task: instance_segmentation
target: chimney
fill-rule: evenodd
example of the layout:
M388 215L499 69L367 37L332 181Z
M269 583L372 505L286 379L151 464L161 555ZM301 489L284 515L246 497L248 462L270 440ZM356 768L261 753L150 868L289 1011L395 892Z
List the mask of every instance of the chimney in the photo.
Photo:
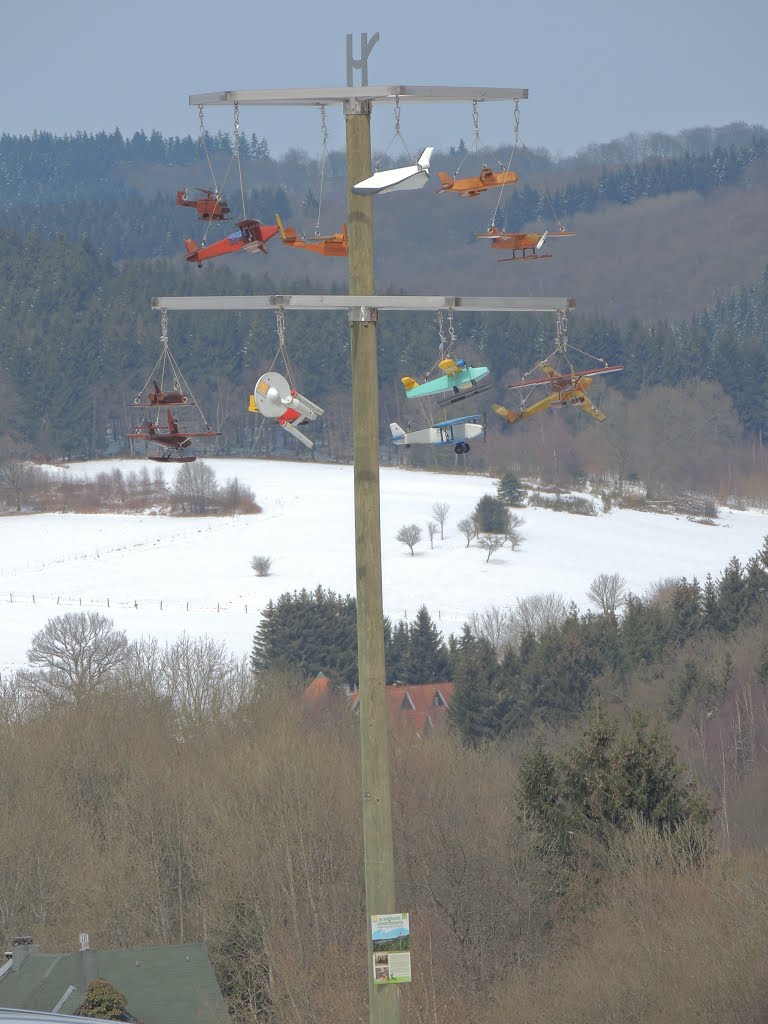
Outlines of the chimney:
M11 952L12 966L13 972L18 971L21 966L30 954L40 952L40 946L33 942L32 936L17 936L12 938L12 948Z
M85 992L89 984L98 977L98 973L96 951L89 947L89 933L80 933L79 938L80 946L78 954L78 975L79 987L82 992Z

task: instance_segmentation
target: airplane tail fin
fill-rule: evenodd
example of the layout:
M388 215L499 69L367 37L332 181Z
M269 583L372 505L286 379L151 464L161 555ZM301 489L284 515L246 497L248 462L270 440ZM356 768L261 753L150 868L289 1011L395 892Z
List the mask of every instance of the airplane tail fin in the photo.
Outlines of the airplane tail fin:
M438 170L437 175L442 187L437 191L446 191L452 189L454 181L447 173Z
M491 409L510 423L514 423L521 419L521 414L512 410L510 410L501 405L493 404Z
M544 244L547 238L549 233L548 231L544 231L536 245L536 250L539 250Z
M412 378L413 377L405 376L400 379L407 391L412 389L417 386L417 381Z
M295 241L297 237L296 231L291 228L285 228L281 218L277 212L275 215L276 223L283 241L288 242Z
M176 205L184 205L185 201L187 201L187 193L183 190L179 190L177 193Z
M199 250L199 246L194 240L190 239L185 239L185 246L186 252L190 255L196 254Z
M401 439L405 437L405 433L398 423L394 422L390 424L390 428L393 440L397 440Z
M424 171L429 172L429 167L432 154L434 151L434 147L426 147L422 152L417 161L417 165L419 169Z

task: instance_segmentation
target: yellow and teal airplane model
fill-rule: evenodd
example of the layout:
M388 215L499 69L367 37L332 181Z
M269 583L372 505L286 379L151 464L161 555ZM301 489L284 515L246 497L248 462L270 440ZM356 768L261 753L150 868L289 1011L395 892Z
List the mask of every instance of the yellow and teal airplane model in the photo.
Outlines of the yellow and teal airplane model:
M490 381L480 385L479 383L491 373L487 367L469 367L463 359L445 358L438 364L444 375L420 384L410 376L400 378L406 389L406 398L429 397L443 394L444 398L438 398L438 405L452 404L483 392L491 387Z

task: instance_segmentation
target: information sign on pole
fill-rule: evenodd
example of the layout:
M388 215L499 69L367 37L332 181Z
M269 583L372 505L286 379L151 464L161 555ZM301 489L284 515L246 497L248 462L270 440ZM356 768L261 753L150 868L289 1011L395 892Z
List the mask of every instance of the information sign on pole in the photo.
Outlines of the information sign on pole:
M371 926L373 957L373 976L375 985L404 983L411 981L411 963L409 917L408 913L371 915Z

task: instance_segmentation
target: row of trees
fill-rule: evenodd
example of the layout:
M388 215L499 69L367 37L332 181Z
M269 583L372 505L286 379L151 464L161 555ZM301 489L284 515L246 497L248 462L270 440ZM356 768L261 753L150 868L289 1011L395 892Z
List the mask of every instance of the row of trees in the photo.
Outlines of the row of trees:
M704 584L684 579L666 581L646 597L620 594L625 609L620 620L609 607L603 614L581 614L573 607L567 609L553 596L544 596L537 615L522 616L491 609L472 618L458 642L454 670L456 689L450 717L468 743L476 743L530 729L540 723L558 724L577 716L599 691L616 698L625 692L624 680L639 666L657 664L670 654L709 634L728 636L765 616L768 609L768 539L761 550L743 566L734 557L717 580L708 575ZM706 664L692 657L669 687L667 713L678 718L692 700L715 706L728 684L730 664ZM594 599L606 599L607 587L598 587Z

